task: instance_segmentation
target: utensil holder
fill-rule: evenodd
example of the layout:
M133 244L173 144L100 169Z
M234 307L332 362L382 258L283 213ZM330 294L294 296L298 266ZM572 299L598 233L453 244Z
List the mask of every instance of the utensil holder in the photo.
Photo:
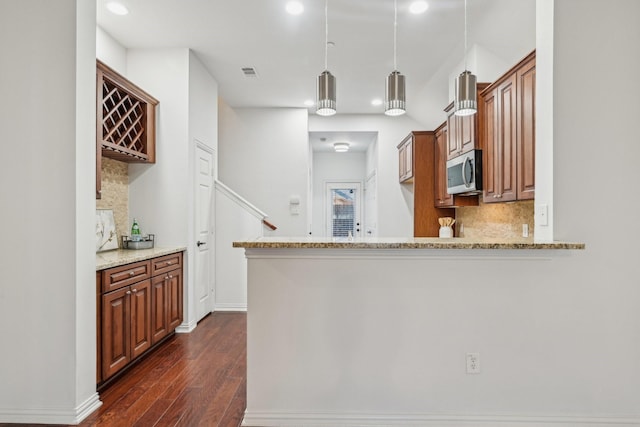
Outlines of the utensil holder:
M442 238L452 238L453 236L453 230L451 226L441 226L439 230L439 237Z

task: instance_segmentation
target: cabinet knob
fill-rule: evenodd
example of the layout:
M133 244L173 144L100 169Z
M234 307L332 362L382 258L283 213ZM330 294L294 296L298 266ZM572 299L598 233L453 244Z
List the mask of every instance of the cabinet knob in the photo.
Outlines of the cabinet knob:
M130 271L129 274L130 276L134 276L135 272L134 274L134 271Z
M168 276L170 280L171 279L174 277L171 275Z
M132 289L133 294L134 293L137 293L137 289Z
M126 294L126 295L130 295L131 293L131 291L127 291Z
M169 279L169 275L166 275L165 278L165 280L168 280Z
M167 261L166 263L167 265L171 265L173 263L171 261Z

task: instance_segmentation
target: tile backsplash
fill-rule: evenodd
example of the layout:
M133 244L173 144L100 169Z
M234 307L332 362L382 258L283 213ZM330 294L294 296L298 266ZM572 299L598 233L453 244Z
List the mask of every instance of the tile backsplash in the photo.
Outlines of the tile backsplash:
M480 200L479 206L456 208L456 231L460 237L464 237L477 238L475 237L515 238L522 237L523 224L528 224L529 230L529 237L533 237L534 217L534 200L530 200L514 202L496 203L485 204ZM460 233L460 225L463 225L464 232Z
M128 200L129 196L128 183L128 164L126 163L103 157L101 170L102 186L101 199L96 200L96 209L113 209L119 248L121 245L121 235L128 235L129 224L128 223Z

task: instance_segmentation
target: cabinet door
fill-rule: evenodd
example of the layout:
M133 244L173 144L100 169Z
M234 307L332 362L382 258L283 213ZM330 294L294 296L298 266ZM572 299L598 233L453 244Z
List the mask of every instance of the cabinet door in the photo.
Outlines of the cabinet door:
M452 104L446 109L447 117L447 160L457 157L460 153L461 147L459 143L460 139L459 119L454 113L453 106Z
M103 295L102 300L102 313L103 317L101 339L102 337L102 380L106 379L124 367L131 360L129 323L130 315L130 291L128 287Z
M448 130L446 125L437 130L435 134L435 207L447 207L453 205L453 196L447 193L447 187L446 164L448 152Z
M413 178L414 174L413 167L414 160L413 158L414 144L412 136L410 135L398 145L399 155L399 182L410 182Z
M167 283L165 279L168 275L166 273L153 278L151 282L151 328L152 344L156 343L166 336L169 332L168 323L168 300Z
M497 94L497 90L493 90L481 96L480 101L481 114L483 122L483 131L482 138L484 143L483 156L483 202L488 203L497 201L495 195L499 194L498 183L498 171L499 167L498 160L498 145L499 147L497 128L498 130L497 105L498 99Z
M168 329L170 332L175 330L182 322L183 318L183 275L182 270L176 270L172 272L169 272L166 280L168 297L167 300L168 310Z
M483 165L484 181L483 201L486 203L501 202L516 200L516 168L517 164L516 153L516 109L517 105L516 94L516 79L514 75L482 97L482 111L484 135Z
M465 153L472 150L476 148L476 117L475 113L474 115L465 116L457 118L458 124L457 124L459 135L459 150L460 154Z
M517 164L517 138L516 111L517 107L516 88L516 76L514 75L498 87L499 104L498 121L499 126L498 131L498 139L499 143L498 150L499 167L498 171L500 192L497 196L498 201L502 202L516 200L517 192L517 176L516 172Z
M517 152L517 200L533 199L535 195L535 95L536 91L535 82L536 78L535 67L535 58L526 62L517 72L517 137L518 141Z
M131 360L140 355L145 351L151 347L151 292L150 279L144 281L131 286L131 314L130 319L131 337Z

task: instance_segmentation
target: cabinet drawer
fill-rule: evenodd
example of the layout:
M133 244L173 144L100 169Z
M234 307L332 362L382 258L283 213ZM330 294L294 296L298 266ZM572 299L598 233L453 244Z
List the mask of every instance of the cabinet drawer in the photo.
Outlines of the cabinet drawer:
M129 264L104 270L102 274L102 292L109 292L138 282L150 278L150 261L143 261Z
M172 254L152 259L151 262L151 272L152 276L153 276L177 269L182 267L182 252Z

